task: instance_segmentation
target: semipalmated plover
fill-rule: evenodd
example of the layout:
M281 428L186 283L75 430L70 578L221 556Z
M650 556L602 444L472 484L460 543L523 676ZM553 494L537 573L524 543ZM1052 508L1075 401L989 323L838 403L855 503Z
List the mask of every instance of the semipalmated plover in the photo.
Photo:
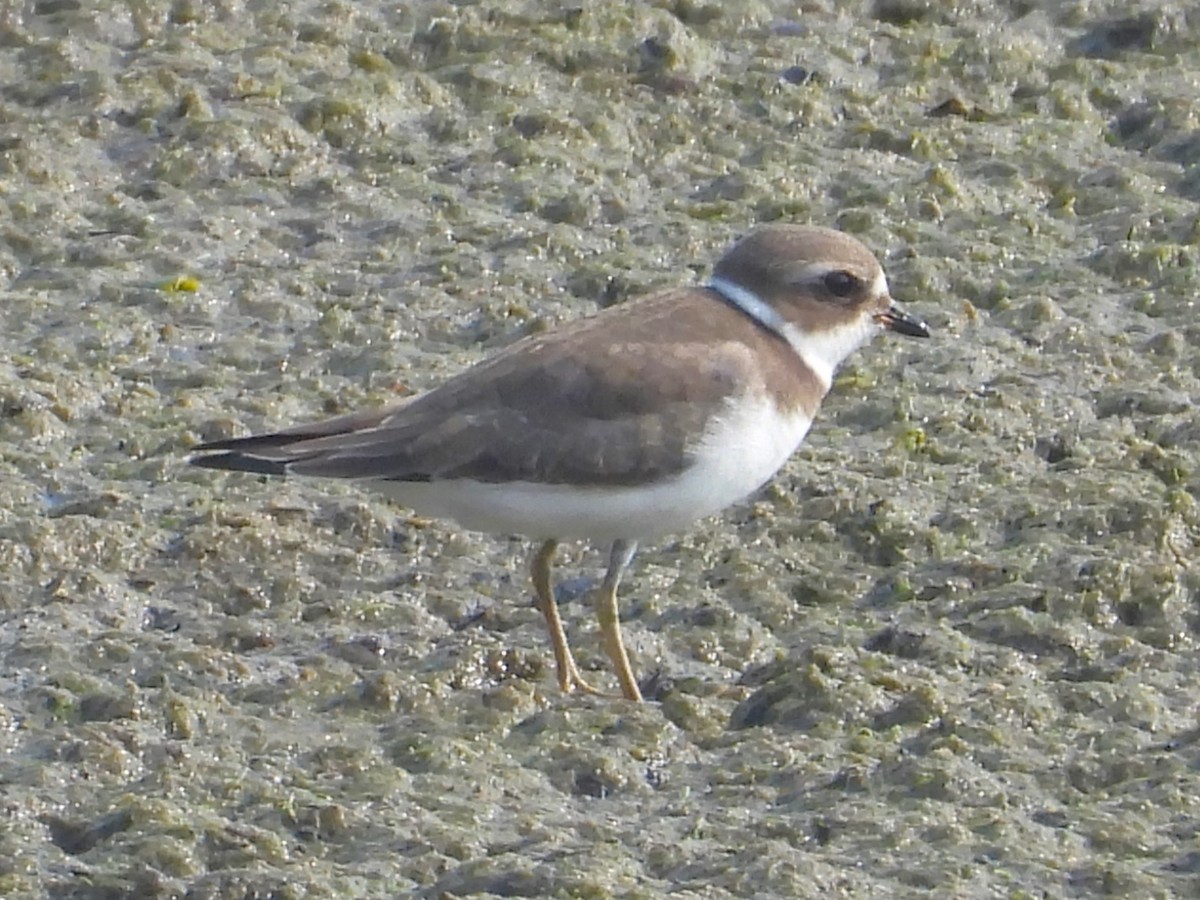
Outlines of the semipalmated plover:
M802 442L841 361L883 329L926 338L928 327L893 304L883 270L869 250L853 237L825 228L774 224L743 238L718 261L708 284L667 290L515 342L430 391L405 402L261 435L215 441L197 446L192 465L273 475L294 474L363 480L422 515L455 520L468 530L525 535L540 541L530 564L536 599L552 638L560 688L595 693L575 665L553 595L550 568L559 539L586 539L610 544L608 568L595 600L602 639L626 699L642 699L621 636L616 597L619 581L640 540L677 531L751 494L769 480Z

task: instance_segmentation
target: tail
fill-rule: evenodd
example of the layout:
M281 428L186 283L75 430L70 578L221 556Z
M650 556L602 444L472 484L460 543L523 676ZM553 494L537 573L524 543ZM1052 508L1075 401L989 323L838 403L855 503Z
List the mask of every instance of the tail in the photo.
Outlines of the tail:
M195 449L196 455L189 457L188 463L193 466L218 470L237 471L257 474L279 476L287 474L288 461L273 459L247 452L232 450L225 452L208 452L219 450L226 444L237 445L238 441L221 441L201 445ZM247 438L249 442L256 438Z
M337 466L334 459L339 451L353 446L360 439L370 440L370 434L404 405L374 409L267 433L207 442L195 447L187 462L191 465L203 468L276 476L287 475L292 466L298 466L302 474L330 475L336 477L360 477L355 465ZM303 471L306 463L311 463L312 472Z

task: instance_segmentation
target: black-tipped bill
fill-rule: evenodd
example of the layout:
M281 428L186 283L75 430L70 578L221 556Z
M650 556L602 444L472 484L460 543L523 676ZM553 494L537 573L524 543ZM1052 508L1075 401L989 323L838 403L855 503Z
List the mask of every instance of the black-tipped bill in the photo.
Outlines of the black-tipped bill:
M907 313L893 303L886 312L878 314L876 318L884 327L899 334L907 336L926 338L930 336L930 330L925 322Z

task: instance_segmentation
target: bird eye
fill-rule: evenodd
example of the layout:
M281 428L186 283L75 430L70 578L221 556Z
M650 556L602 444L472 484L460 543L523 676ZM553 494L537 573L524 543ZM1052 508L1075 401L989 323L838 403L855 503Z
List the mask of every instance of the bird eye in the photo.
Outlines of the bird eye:
M836 297L845 298L857 292L860 286L859 278L844 270L837 270L828 273L823 280L825 288Z

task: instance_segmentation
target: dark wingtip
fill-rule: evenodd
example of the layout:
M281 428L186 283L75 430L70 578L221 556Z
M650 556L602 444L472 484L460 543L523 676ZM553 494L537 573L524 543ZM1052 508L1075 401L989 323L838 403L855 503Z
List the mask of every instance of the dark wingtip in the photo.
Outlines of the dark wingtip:
M294 436L277 433L266 433L240 437L220 439L202 443L192 448L191 452L198 454L211 453L215 451L230 451L241 453L258 449L271 448L277 448L294 442L304 436Z
M205 452L211 449L219 449L218 445L223 442L215 442L196 448L201 454L192 456L188 459L189 465L217 470L245 472L255 474L278 476L287 474L286 463L237 452Z

